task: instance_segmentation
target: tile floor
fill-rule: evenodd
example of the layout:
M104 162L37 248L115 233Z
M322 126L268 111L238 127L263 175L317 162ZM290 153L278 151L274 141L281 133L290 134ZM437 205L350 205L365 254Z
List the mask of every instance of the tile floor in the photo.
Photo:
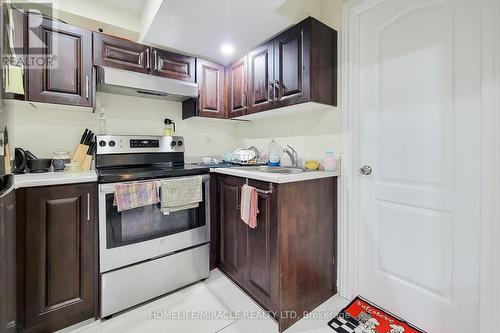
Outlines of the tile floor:
M209 278L205 281L194 285L162 298L113 317L108 320L92 322L82 327L65 329L64 332L79 333L92 333L96 332L105 333L129 333L133 332L150 333L156 332L223 333L249 333L253 332L266 333L277 333L278 329L275 321L265 315L262 308L258 305L218 270L212 270ZM284 332L289 333L333 333L326 323L344 307L348 304L348 300L335 296L311 312L309 319L305 317ZM192 316L188 319L184 316Z

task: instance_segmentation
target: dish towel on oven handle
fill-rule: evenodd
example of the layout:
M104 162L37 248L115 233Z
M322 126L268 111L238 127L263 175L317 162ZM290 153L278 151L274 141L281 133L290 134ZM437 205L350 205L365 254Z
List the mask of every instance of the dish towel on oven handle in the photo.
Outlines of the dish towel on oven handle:
M191 176L189 177L178 177L167 179L161 181L160 194L161 210L163 214L167 215L173 212L195 208L197 208L203 199L202 191L203 177L201 176Z
M240 216L243 221L251 228L253 229L257 227L257 214L259 213L258 206L258 196L256 188L245 184L242 186L241 193Z
M148 181L146 182L138 182L119 184L114 185L114 200L113 205L117 207L118 212L159 203L159 199L157 193L156 185L154 181Z

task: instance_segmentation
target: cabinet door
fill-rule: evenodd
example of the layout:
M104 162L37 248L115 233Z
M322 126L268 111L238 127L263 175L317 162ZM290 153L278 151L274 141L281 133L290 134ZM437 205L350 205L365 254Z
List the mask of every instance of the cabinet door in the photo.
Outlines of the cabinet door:
M94 32L93 35L93 63L97 66L105 66L110 67L143 73L150 73L151 65L151 48L148 46L133 42L128 40Z
M220 195L219 199L220 215L220 266L222 270L240 284L243 282L243 271L245 266L246 246L246 232L244 223L240 217L240 202L241 186L245 183L241 178L229 177L221 177L219 181L219 187Z
M278 243L277 232L278 228L277 209L277 193L278 187L275 186L272 194L266 194L258 193L258 206L259 212L257 216L257 226L254 230L246 226L247 241L246 258L246 266L243 287L260 303L270 311L274 311L278 310L279 281L278 262ZM269 189L269 183L254 182L250 182L250 185L265 191Z
M171 52L155 48L153 48L153 63L152 74L168 78L181 80L191 82L195 82L195 58Z
M273 42L270 41L251 51L248 55L248 98L249 108L247 113L253 113L271 109L273 106L273 101L275 93L273 79Z
M225 66L201 59L197 59L197 73L196 75L199 88L199 107L198 116L206 117L225 118L226 114L224 105L225 79Z
M16 237L15 212L14 214L15 204L15 195L12 189L9 192L3 193L0 199L0 296L0 333L16 332L16 270L16 255L15 251L16 245L15 241Z
M29 54L33 61L28 70L28 101L87 106L93 106L92 71L92 35L89 31L49 19L43 19L31 13L28 18L29 25L30 29L28 40Z
M96 268L95 249L96 224L94 211L95 193L95 184L80 184L78 185L54 186L28 189L26 193L26 238L25 310L25 329L29 331L42 332L54 331L93 317L95 313L94 302L95 281L98 273Z
M228 94L229 102L228 117L230 118L240 116L246 114L247 106L247 56L246 56L233 63L228 67Z
M274 77L274 82L276 94L276 107L280 107L308 101L309 97L309 58L309 38L305 33L306 24L299 24L281 34L274 39L274 68L275 72Z

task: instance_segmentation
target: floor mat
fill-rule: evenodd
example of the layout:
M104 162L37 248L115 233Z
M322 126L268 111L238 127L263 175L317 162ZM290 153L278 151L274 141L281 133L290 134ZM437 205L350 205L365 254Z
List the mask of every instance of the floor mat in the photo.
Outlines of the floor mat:
M333 319L328 324L335 332L342 333L425 333L425 331L417 328L405 321L358 296Z

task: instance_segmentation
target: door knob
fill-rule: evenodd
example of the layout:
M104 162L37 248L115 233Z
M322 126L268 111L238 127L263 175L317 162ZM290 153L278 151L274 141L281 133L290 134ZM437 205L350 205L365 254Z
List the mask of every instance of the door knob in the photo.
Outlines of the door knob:
M359 171L362 175L367 176L371 174L373 170L370 165L366 165L362 167L359 170Z

